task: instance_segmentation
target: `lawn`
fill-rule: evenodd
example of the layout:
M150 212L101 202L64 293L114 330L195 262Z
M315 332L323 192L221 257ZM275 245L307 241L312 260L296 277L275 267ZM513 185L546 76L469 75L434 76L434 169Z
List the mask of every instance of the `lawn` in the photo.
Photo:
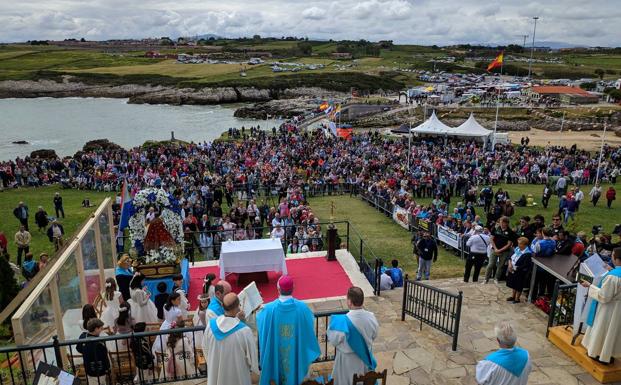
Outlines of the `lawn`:
M47 252L50 256L54 255L54 248L44 232L39 232L34 220L34 215L40 205L47 211L48 216L55 216L53 202L54 192L61 192L66 218L59 220L65 231L65 239L69 238L96 209L106 196L113 196L109 193L77 190L61 190L55 186L38 188L24 188L0 191L0 215L3 219L0 223L0 231L4 232L9 242L9 250L12 262L16 261L17 252L13 239L15 233L19 228L19 222L13 215L13 210L19 201L23 201L29 208L29 226L32 239L30 250L34 255L36 259L41 252ZM93 208L82 208L81 203L85 197L89 197Z
M233 73L238 74L240 70L240 64L181 64L176 62L176 60L167 60L158 63L139 65L120 66L112 67L101 67L86 69L75 70L74 72L101 73L120 75L137 75L142 74L161 75L179 77L190 77L201 78Z

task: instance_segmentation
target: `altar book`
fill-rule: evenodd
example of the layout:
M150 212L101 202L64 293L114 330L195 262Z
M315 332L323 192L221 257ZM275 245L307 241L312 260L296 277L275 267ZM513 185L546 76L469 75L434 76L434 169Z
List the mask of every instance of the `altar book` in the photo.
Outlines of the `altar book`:
M254 281L249 284L240 292L238 296L240 303L241 310L248 316L260 306L264 302L262 297Z

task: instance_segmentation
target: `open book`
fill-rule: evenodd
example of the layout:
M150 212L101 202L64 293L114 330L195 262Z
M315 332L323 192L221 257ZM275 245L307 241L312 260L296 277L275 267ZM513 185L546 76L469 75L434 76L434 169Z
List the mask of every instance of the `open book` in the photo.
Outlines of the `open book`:
M255 310L264 302L262 297L258 290L255 282L254 281L249 284L240 292L238 296L240 303L241 310L248 316Z

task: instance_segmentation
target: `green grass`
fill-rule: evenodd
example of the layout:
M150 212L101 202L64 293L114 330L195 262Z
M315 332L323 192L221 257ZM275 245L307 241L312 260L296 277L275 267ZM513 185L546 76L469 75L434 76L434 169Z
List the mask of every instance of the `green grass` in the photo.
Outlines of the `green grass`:
M66 219L59 219L65 230L65 239L69 239L104 199L113 194L90 191L74 190L62 190L55 186L36 188L23 188L0 191L0 215L3 219L0 223L0 231L4 232L9 242L9 250L11 257L11 261L16 262L17 251L14 242L14 234L19 228L19 222L13 215L13 210L17 205L19 201L23 201L29 208L29 227L32 238L30 250L37 260L40 253L47 252L51 258L54 254L54 247L47 237L46 233L37 231L38 227L34 221L34 216L39 206L43 206L49 216L55 216L53 202L54 192L60 192L63 199L63 203ZM94 208L82 208L81 203L85 197L89 197Z

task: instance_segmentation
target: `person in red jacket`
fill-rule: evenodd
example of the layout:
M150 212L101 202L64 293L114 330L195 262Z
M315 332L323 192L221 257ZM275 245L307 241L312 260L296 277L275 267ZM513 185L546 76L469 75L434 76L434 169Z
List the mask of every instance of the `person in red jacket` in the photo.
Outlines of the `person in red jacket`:
M613 186L610 186L608 190L606 192L607 206L610 210L612 202L613 201L616 199L616 191Z

